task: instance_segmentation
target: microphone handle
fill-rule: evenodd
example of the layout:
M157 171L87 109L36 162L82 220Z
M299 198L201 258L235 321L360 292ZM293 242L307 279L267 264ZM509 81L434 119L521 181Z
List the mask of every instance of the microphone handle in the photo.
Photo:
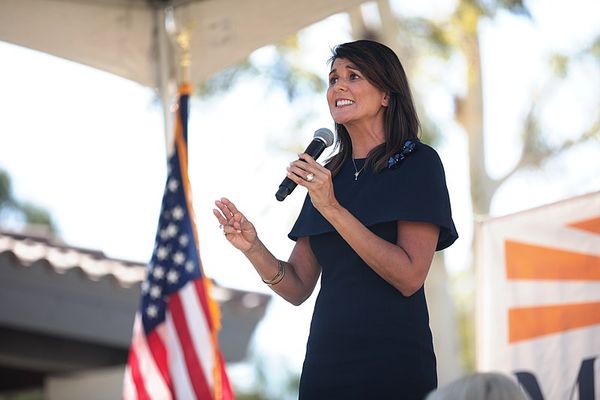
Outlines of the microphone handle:
M304 152L312 157L316 160L322 153L327 146L323 139L319 138L314 138L316 139L313 139Z
M283 201L292 191L297 185L297 184L290 179L286 177L282 182L279 187L278 191L276 192L275 196L278 201Z
M281 183L277 192L275 196L278 201L283 201L295 188L297 184L289 178L287 176ZM314 138L311 142L307 148L306 147L305 153L316 159L320 156L326 147L326 143L320 138Z

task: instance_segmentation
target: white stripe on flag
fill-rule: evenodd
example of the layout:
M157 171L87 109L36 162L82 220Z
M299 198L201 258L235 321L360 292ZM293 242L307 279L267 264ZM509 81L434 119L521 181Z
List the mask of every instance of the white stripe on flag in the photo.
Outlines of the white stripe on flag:
M171 377L177 399L195 399L196 397L193 388L189 379L189 374L185 362L185 357L182 351L177 332L173 322L172 317L167 310L165 323L166 327L166 343L168 350Z
M167 400L172 398L170 391L163 378L156 364L142 330L141 319L137 313L134 325L134 329L131 347L131 351L134 351L138 361L138 368L142 376L146 390L150 397L154 399Z
M211 337L210 329L203 309L198 297L194 283L190 282L180 290L180 295L187 323L197 356L201 363L202 367L207 383L210 388L214 387L213 369L215 364L214 355L214 349Z
M123 400L137 400L137 395L133 381L131 375L131 371L129 366L126 366L123 384Z

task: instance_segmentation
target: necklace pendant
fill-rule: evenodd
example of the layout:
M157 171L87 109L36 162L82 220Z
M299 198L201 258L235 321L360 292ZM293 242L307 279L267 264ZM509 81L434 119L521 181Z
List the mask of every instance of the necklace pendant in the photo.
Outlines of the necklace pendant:
M354 158L352 158L352 161L355 171L354 175L355 179L353 180L357 181L359 176L359 175L365 167L366 166L366 162L363 166L359 171L356 167L356 164L354 160Z

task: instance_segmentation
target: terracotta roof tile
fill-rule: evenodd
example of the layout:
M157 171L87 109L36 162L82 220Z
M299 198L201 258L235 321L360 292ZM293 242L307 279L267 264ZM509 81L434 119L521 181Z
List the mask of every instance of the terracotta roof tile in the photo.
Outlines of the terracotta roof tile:
M73 269L79 269L90 279L95 281L107 276L114 278L118 284L124 287L129 287L144 280L145 268L144 264L108 258L103 253L98 251L68 246L58 240L48 236L28 236L27 234L4 231L0 231L0 253L10 253L14 255L22 266L29 266L38 261L46 261L57 273L61 274Z
M101 251L69 246L60 240L48 234L22 233L0 230L0 255L7 253L14 255L21 266L27 267L37 262L43 261L60 275L72 270L81 270L90 280L97 281L106 278L111 278L119 285L127 288L142 282L145 276L146 264L139 263L109 258ZM212 287L212 294L219 303L231 301L242 304L244 308L264 307L271 297L269 294L252 292L224 287L214 283Z

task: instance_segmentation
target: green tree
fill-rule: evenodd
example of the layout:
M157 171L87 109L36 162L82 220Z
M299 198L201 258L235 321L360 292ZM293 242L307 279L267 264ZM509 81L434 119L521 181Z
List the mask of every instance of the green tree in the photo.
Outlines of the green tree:
M50 232L56 232L56 227L49 213L44 209L31 203L17 199L13 192L11 179L7 172L0 169L0 226L10 221L16 221L22 223L43 226L48 228Z

